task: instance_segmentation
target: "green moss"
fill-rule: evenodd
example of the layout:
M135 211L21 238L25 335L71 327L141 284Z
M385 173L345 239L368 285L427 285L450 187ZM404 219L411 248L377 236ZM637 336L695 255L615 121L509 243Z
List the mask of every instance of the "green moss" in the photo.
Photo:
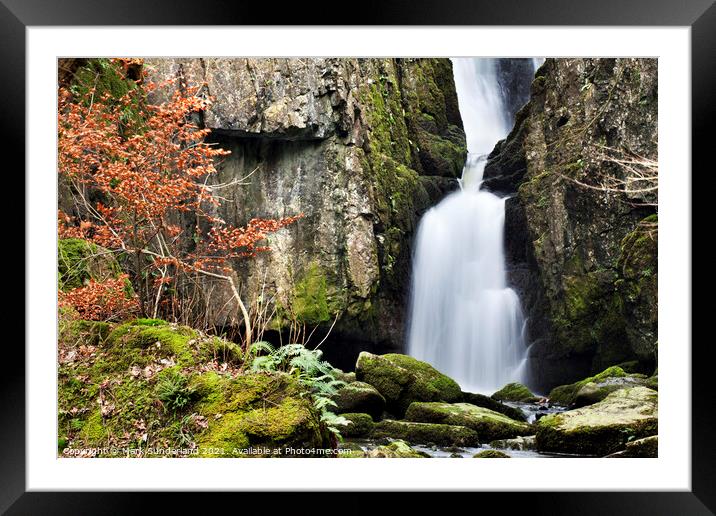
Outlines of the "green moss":
M139 319L122 324L114 329L107 338L107 345L114 349L124 359L117 361L117 365L126 365L135 361L144 362L141 357L152 356L174 357L178 364L185 365L190 365L195 361L192 344L196 344L199 336L195 331L187 327L172 325L160 320L144 319Z
M59 339L66 343L73 344L98 345L104 342L107 338L110 332L110 324L103 322L71 319L69 320L60 320L59 329Z
M137 88L137 83L126 77L121 66L106 58L94 58L87 60L86 64L77 70L69 86L69 90L75 98L86 105L105 94L109 95L109 104L119 105L118 99ZM126 134L140 130L143 124L145 108L140 103L144 100L140 95L129 105L124 107L120 113L121 131Z
M296 283L291 305L294 317L299 321L310 324L315 324L331 320L331 315L329 311L327 292L327 282L325 274L322 271L320 266L317 262L313 262L309 266L303 278Z
M221 414L219 418L213 417L207 430L198 436L197 442L200 447L202 456L256 456L247 451L247 447L266 447L272 450L268 455L281 455L285 453L281 447L288 446L303 447L320 446L324 437L318 416L308 398L298 395L298 387L286 378L279 379L279 384L273 383L278 379L263 375L249 375L233 379L225 379L217 384L215 379L208 382L215 385L222 384L221 395L216 396L216 390L212 391L214 395L209 403L201 403L197 406L202 414L212 415ZM272 391L271 386L280 388ZM224 453L214 453L221 449Z
M486 450L479 452L472 457L474 458L510 458L509 454L496 450Z
M485 408L503 414L512 419L523 422L526 421L526 417L521 410L504 404L485 395L475 393L463 392L463 395L460 401L476 406Z
M359 356L356 369L356 376L358 380L366 382L375 387L386 400L388 410L396 415L401 416L413 401L458 401L463 396L458 384L453 380L435 369L431 365L406 355L398 354L373 355L363 351Z
M350 421L348 425L343 426L340 430L343 437L360 437L369 435L374 430L374 424L373 420L369 414L361 413L344 413L340 415Z
M376 388L366 383L358 381L353 382L340 388L332 399L336 404L334 411L339 414L361 412L369 414L376 420L380 419L385 407L385 399Z
M402 440L396 440L387 445L380 446L368 452L366 456L370 458L426 458L428 455L417 451L410 447L407 443Z
M389 420L384 420L375 424L372 438L384 438L401 439L414 444L433 444L441 446L476 446L479 441L477 433L472 429L457 425L416 422Z
M539 400L527 387L519 383L509 383L501 389L493 394L492 398L497 400L504 401L534 402Z
M65 291L78 288L88 283L90 279L101 281L111 278L116 278L122 271L110 251L100 247L93 243L82 239L71 238L58 240L58 285L60 289Z
M613 366L606 369L600 373L575 383L561 386L555 388L550 392L548 397L552 403L568 406L573 403L576 395L582 387L589 383L598 383L603 382L609 378L619 378L629 376L621 367Z
M507 439L530 434L534 431L529 424L511 419L503 414L465 403L415 402L409 406L405 416L408 421L465 426L475 431L482 442L488 442L497 439Z

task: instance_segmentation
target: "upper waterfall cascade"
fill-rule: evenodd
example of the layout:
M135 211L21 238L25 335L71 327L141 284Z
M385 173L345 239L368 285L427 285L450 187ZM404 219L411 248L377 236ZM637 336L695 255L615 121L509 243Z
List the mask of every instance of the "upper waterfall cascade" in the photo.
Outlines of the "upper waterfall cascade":
M525 322L518 294L508 286L504 252L505 199L480 189L487 156L497 142L508 134L513 122L507 103L515 104L514 94L500 79L501 59L475 58L452 59L459 106L467 139L468 155L458 189L424 214L419 226L414 251L408 354L428 362L457 381L464 390L491 393L512 381L523 381L526 359ZM543 60L529 59L528 73L510 77L510 83L521 85L522 92L528 91L535 70Z

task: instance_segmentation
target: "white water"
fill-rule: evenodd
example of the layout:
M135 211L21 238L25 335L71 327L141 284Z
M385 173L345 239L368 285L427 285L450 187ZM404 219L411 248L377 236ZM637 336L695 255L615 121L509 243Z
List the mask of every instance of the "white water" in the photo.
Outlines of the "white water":
M506 136L512 123L504 107L503 94L497 81L494 59L452 59L460 110L467 138L468 154L461 181L461 190L451 194L424 215L419 225L414 256L410 327L408 338L409 355L428 362L457 381L465 391L492 393L511 381L523 381L526 359L524 332L525 323L518 295L507 284L504 253L504 199L479 189L487 155L498 141Z

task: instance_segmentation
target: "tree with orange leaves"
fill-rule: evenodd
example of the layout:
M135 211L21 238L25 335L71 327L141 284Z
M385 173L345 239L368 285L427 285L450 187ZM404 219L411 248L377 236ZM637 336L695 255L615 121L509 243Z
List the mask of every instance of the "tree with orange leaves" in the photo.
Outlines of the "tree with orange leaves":
M233 279L229 260L253 256L270 248L262 244L270 234L297 220L301 215L278 219L253 219L244 227L232 227L210 213L219 203L207 181L216 172L215 161L230 153L205 141L210 130L195 123L197 115L209 107L212 101L198 88L181 84L177 89L170 80L163 84L148 83L142 70L137 79L132 79L141 63L134 59L104 61L93 82L91 75L82 88L59 88L58 141L58 173L72 192L75 208L72 215L58 213L60 237L77 237L90 240L116 253L124 268L129 270L143 315L156 317L168 301L168 287L176 282L180 275L194 273L226 281L241 312L245 326L245 346L251 343L252 330L248 312ZM168 100L158 106L148 103L147 94L168 86L173 91ZM115 75L123 88L99 87L103 73ZM96 285L85 294L97 291ZM71 301L78 296L64 296Z

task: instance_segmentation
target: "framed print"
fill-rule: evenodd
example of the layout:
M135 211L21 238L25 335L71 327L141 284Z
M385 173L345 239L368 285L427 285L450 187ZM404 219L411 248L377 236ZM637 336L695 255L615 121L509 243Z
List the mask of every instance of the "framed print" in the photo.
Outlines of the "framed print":
M183 508L202 502L179 491L293 491L298 500L308 500L306 491L349 491L357 511L366 491L458 491L503 496L545 514L595 513L710 514L715 505L708 376L710 346L692 342L692 171L705 167L706 124L712 119L715 8L708 2L690 2L680 7L642 2L568 6L553 1L528 19L523 1L494 6L384 3L380 13L357 12L351 26L260 25L283 22L291 10L270 14L265 7L155 3L135 9L108 3L55 6L2 0L6 145L26 149L26 348L3 381L6 412L2 508L10 514L127 512L147 491L173 491Z

